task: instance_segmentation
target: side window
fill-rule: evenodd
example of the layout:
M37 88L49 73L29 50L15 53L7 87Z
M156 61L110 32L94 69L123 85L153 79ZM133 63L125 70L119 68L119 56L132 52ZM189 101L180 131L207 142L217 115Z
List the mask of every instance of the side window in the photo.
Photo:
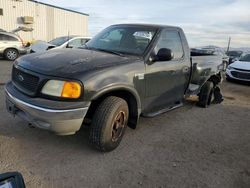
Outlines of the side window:
M179 33L180 32L175 31L165 30L163 30L161 34L157 45L156 46L155 51L156 55L160 48L166 48L171 49L174 55L174 59L178 59L182 58L184 54L183 50L182 43Z
M69 42L69 46L75 48L85 47L84 46L84 45L86 42L86 40L84 39L78 38L80 39L76 39Z
M0 35L0 40L7 41L18 41L18 39L14 37L7 35L4 34Z

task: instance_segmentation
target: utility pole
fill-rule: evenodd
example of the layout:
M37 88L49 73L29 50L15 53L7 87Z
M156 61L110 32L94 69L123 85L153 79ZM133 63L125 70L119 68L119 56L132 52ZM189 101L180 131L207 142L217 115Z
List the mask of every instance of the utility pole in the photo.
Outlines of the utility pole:
M230 47L231 37L229 37L228 43L227 52L228 52Z

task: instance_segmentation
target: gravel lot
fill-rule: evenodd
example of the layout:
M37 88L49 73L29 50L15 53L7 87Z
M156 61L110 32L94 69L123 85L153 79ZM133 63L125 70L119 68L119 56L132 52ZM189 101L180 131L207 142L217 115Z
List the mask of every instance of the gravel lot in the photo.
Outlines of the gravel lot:
M208 187L215 188L250 188L250 87L246 85L241 85L225 81L221 87L226 101L219 105L213 105L207 109L196 107L194 102L189 102L183 107L151 119L141 118L140 123L137 130L128 129L120 146L115 151L108 153L100 153L88 146L88 129L84 128L74 136L61 137L40 129L28 127L26 122L18 118L14 118L5 111L4 83L9 79L12 62L0 60L0 168L0 172L17 171L22 173L28 188L41 187L156 187L199 187L204 188Z

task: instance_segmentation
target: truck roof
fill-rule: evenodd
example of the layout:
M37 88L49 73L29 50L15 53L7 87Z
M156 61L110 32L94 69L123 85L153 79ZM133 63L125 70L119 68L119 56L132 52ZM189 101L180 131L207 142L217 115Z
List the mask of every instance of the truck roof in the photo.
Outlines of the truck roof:
M136 23L129 23L127 24L116 24L111 26L140 26L154 28L158 29L167 28L171 28L179 30L182 28L175 26L164 25L158 24L152 24Z

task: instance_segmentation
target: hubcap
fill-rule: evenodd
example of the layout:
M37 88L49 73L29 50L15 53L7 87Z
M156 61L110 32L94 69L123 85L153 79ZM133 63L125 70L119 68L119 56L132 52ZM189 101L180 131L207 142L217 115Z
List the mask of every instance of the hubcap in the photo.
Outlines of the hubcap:
M17 53L14 51L8 51L7 53L7 57L11 60L13 60L17 58Z
M120 138L123 132L124 126L125 128L126 120L125 112L121 111L120 111L115 118L112 126L112 141L115 142Z

